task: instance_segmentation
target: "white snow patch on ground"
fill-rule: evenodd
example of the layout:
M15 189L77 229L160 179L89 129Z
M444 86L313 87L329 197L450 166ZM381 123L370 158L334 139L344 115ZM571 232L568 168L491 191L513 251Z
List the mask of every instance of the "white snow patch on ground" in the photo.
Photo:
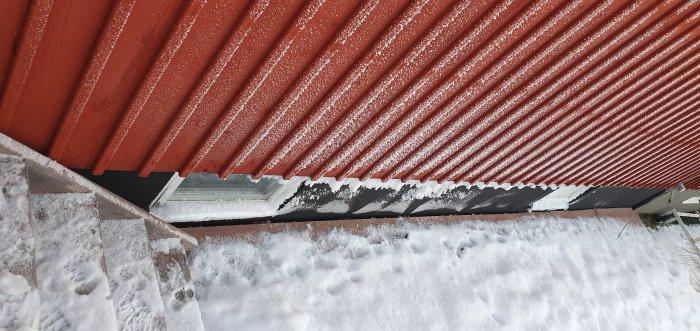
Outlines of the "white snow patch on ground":
M696 329L700 326L700 296L689 283L689 269L679 251L684 239L676 226L652 230L611 219L583 218L575 220L545 218L521 221L475 222L447 225L399 225L369 229L364 236L337 231L312 239L309 233L263 234L255 238L205 242L194 252L190 263L206 330L481 330L485 329L618 330L673 330Z
M38 315L36 311L39 306L39 295L37 289L30 286L26 278L21 275L14 274L8 270L0 270L0 330L10 330L17 329L21 330L28 329L36 329L38 325Z
M29 284L25 278L19 275L15 275L7 270L0 270L0 295L17 296L28 292L31 288Z

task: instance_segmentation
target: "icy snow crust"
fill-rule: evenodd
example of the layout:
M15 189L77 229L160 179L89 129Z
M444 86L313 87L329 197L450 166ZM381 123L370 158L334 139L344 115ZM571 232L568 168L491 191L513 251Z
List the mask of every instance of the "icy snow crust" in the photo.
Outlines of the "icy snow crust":
M689 270L679 253L683 240L677 227L666 227L657 231L611 219L583 218L572 220L546 218L504 222L468 222L450 225L403 225L369 228L363 236L336 231L312 239L309 233L263 234L254 238L204 242L194 253L190 263L206 330L490 330L494 329L609 330L651 329L656 330L680 330L697 328L700 323L700 293L695 292L689 282ZM700 227L692 230L700 235Z

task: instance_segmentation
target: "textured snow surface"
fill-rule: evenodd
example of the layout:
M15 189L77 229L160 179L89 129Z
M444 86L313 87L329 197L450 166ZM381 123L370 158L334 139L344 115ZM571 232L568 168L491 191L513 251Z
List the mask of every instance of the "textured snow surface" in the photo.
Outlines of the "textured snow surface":
M189 271L186 266L187 262L186 254L180 240L176 238L157 239L150 243L158 278L161 297L165 311L167 330L185 330L190 331L203 330L201 317Z
M27 280L24 276L14 274L5 268L0 271L0 330L28 330L35 329L38 325L38 319L37 308L39 305L39 296L36 287L31 287Z
M700 293L695 292L689 281L689 269L682 256L683 239L677 226L653 230L611 219L583 218L572 220L542 218L518 221L475 222L447 225L399 225L370 228L362 236L336 231L312 239L309 233L264 234L253 238L205 242L193 253L190 263L205 327L209 330L488 330L494 329L609 330L676 330L697 329L700 324ZM694 226L693 231L700 235L700 228Z
M103 267L103 249L94 195L86 193L36 194L30 196L36 242L36 272L41 302L40 330L117 330L115 312L110 293L107 276Z
M38 296L33 266L35 242L32 233L29 214L28 187L26 179L24 162L18 158L0 155L0 220L0 233L4 238L0 242L0 330L9 329L35 328L38 322L38 315L35 310L38 305Z
M0 240L0 269L13 269L22 264L31 265L33 260L34 239L32 235L29 215L28 186L25 177L25 169L23 161L10 157L0 155L0 188L2 192L0 196L0 232L6 238L12 238L12 240Z
M150 250L144 221L139 219L131 220L105 220L100 223L102 237L105 244L104 251L106 266L110 281L110 286L120 330L166 330L166 324L163 305L161 301L159 287Z

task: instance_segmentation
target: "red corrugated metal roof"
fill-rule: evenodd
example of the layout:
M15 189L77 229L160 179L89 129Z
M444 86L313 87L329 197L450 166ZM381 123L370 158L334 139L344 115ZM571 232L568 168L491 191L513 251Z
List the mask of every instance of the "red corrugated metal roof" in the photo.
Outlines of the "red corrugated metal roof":
M668 187L685 180L692 188L699 186L700 63L700 3L687 1L569 1L327 0L243 1L217 0L27 1L0 2L0 130L70 167L104 170L138 170L143 176L153 171L207 172L264 175L371 178Z

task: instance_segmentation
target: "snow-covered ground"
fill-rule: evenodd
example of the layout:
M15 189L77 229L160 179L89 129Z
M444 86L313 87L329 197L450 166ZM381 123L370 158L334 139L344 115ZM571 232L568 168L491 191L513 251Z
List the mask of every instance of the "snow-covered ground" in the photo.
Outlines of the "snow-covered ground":
M542 330L671 330L700 329L700 295L690 284L688 267L682 253L683 239L677 226L653 230L611 219L582 218L575 220L552 219L494 222L470 222L448 225L402 225L369 229L363 236L337 231L314 238L308 233L266 234L246 240L209 241L202 244L192 256L191 267L206 330L476 330L505 329ZM693 227L695 234L700 236L700 227Z

